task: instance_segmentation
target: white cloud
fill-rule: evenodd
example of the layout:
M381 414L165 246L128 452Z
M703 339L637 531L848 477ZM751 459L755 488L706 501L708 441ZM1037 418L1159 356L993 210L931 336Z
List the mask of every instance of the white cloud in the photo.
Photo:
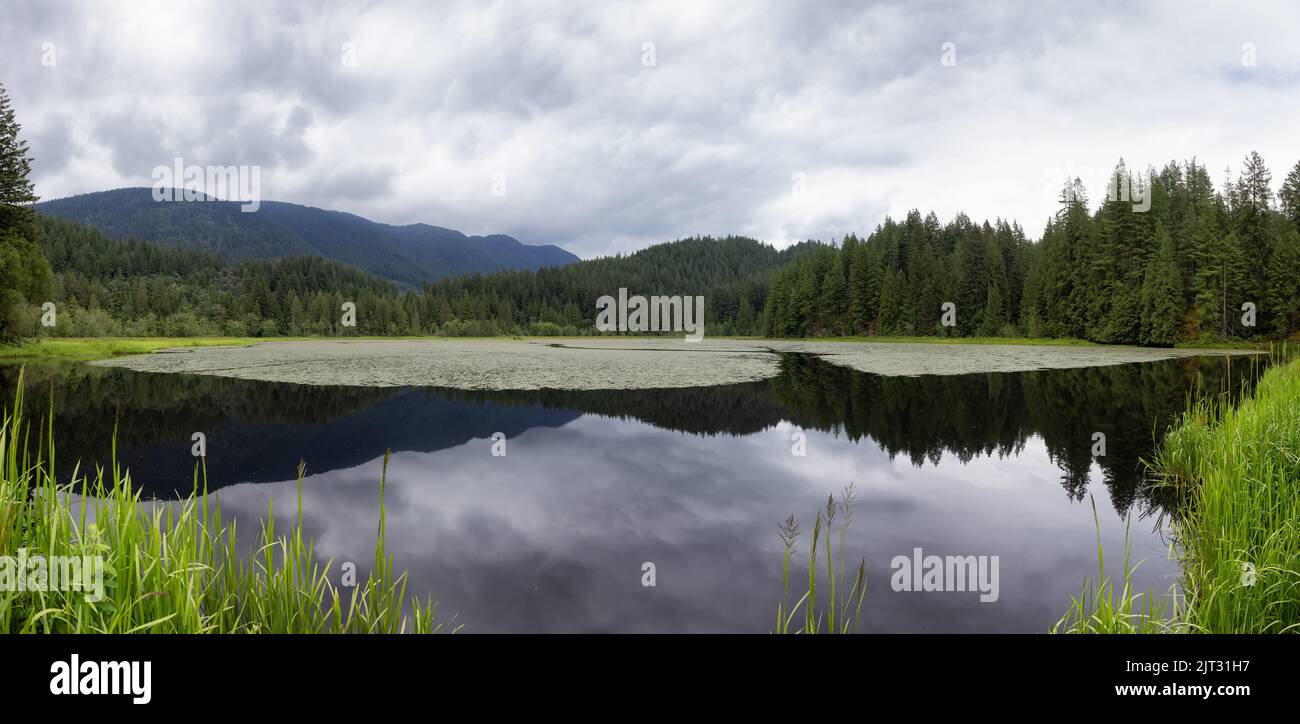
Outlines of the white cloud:
M1014 217L1034 236L1055 206L1054 174L1063 169L1109 169L1121 155L1132 165L1198 158L1217 176L1253 149L1261 151L1279 182L1299 156L1292 137L1300 119L1300 49L1288 35L1300 22L1300 8L1283 4L1191 7L1181 3L1030 6L1023 4L696 3L427 3L415 1L366 4L213 3L51 4L8 3L0 11L0 74L34 150L38 191L45 199L150 181L150 170L178 155L196 163L261 164L268 198L342 209L391 223L427 222L475 233L511 233L530 243L558 243L587 257L687 235L741 233L779 243L868 232L884 215L934 209L944 219L963 209L973 218ZM57 44L57 66L41 66L43 42ZM494 173L505 173L507 196L491 195ZM791 195L793 173L805 173L807 194ZM956 67L940 63L946 41L956 45ZM655 43L655 67L642 67L644 42ZM1254 46L1256 66L1242 65L1244 43ZM356 66L345 65L343 43L354 43Z

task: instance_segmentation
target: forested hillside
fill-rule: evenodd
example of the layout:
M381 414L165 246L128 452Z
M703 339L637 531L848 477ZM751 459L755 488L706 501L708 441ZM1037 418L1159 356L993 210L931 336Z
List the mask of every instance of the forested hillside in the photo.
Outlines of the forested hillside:
M898 335L1075 337L1110 343L1166 345L1181 341L1287 337L1300 331L1300 166L1290 172L1274 205L1268 170L1254 154L1238 179L1216 192L1203 166L1170 164L1153 179L1149 212L1134 211L1132 202L1106 199L1091 213L1083 187L1075 181L1062 191L1060 213L1048 222L1041 241L1032 243L1015 222L976 223L963 214L946 223L913 210L901 221L888 219L864 240L850 235L840 245L806 242L783 250L743 237L685 239L618 256L547 269L454 277L410 289L347 265L313 256L231 263L210 252L133 240L120 242L91 227L38 214L36 228L55 277L51 292L63 316L55 330L41 329L37 304L29 304L16 317L23 334L94 335L197 335L428 334L465 335L594 333L595 299L626 287L632 294L705 295L707 333L776 336ZM357 304L357 326L341 327L341 306L346 300ZM954 303L955 325L942 325L944 303ZM1244 323L1246 302L1254 305L1254 327Z
M1170 164L1150 177L1150 210L1134 211L1135 203L1105 192L1097 212L1089 213L1086 191L1076 179L1062 191L1060 211L1048 222L1040 242L1030 244L1018 224L1003 222L976 224L963 214L946 224L913 211L901 223L889 219L865 240L850 236L838 247L826 246L775 276L762 323L769 336L879 335L1017 335L1084 338L1100 342L1165 345L1180 341L1242 337L1281 338L1300 332L1300 163L1289 172L1275 205L1271 176L1262 159L1252 152L1239 176L1216 192L1206 168L1195 163ZM956 325L943 326L941 304L954 303ZM1114 173L1117 180L1131 175L1121 162Z
M813 247L804 244L782 251L746 238L690 239L651 247L631 255L599 259L554 269L458 277L411 290L357 269L317 257L261 260L232 264L208 252L135 240L117 241L95 228L40 214L37 225L54 277L52 296L59 310L58 325L47 330L40 325L41 308L31 303L22 310L18 324L22 333L67 336L128 335L205 335L260 336L330 334L422 335L575 334L592 332L596 297L622 287L641 293L702 294L708 298L708 320L719 333L757 333L769 274ZM342 303L356 303L356 327L341 327Z
M36 204L38 211L94 226L117 240L132 238L208 251L234 263L257 259L315 255L348 264L408 286L455 275L559 266L577 261L578 257L553 245L530 246L506 235L468 236L458 231L424 224L397 226L378 223L353 214L276 201L262 201L256 213L243 213L236 201L156 202L150 188L126 188L75 196Z
M344 300L368 304L368 319L383 326L374 333L387 333L389 321L401 317L396 284L355 268L314 256L230 263L209 252L137 241L116 241L94 228L39 214L45 255L54 271L53 299L58 313L57 324L50 330L40 326L40 307L28 307L20 330L29 335L45 332L62 336L124 335L129 336L182 336L205 335L262 336L342 333L340 308Z
M706 319L708 334L761 334L760 317L765 304L771 273L813 252L819 245L805 242L780 251L767 244L743 237L700 237L652 246L630 255L596 259L560 268L448 279L425 287L422 295L429 299L438 319L478 320L469 324L484 332L483 324L499 329L539 322L546 331L589 331L596 314L596 299L602 295L616 295L620 287L628 289L630 294L703 295L706 299Z

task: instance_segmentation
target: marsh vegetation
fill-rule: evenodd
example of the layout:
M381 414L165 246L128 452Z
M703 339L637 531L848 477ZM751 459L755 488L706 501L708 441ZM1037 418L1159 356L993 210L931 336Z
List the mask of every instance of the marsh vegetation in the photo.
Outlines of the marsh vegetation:
M201 466L194 472L192 493L169 504L142 499L129 474L113 460L109 466L77 471L61 481L54 472L58 448L51 423L32 425L26 416L20 376L14 407L5 413L0 431L0 551L8 580L0 588L0 633L350 633L430 632L440 630L432 600L406 596L407 580L387 553L382 475L376 490L377 535L368 573L356 573L352 584L332 561L320 562L313 541L304 534L300 489L295 523L286 530L278 529L270 507L250 547L237 534L236 522L223 517L220 503L208 495ZM86 567L77 578L59 585L49 560L99 561L99 574L93 587ZM15 561L40 563L15 567Z

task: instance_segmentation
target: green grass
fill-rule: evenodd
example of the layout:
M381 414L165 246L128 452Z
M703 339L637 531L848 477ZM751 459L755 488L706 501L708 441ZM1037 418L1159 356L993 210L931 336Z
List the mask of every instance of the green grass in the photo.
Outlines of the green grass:
M1210 350L1233 349L1267 351L1287 342L1287 340L1271 341L1226 340L1222 341L1196 342L1198 341L1179 342L1174 345L1174 349L1205 349ZM1293 340L1288 343L1293 344L1297 343Z
M1150 591L1140 593L1133 591L1132 578L1140 563L1130 565L1131 547L1128 522L1126 521L1122 566L1119 586L1106 575L1103 549L1095 501L1090 495L1095 528L1097 532L1098 576L1096 580L1085 580L1080 595L1072 598L1068 612L1051 628L1051 633L1167 633L1181 630L1181 618L1176 590L1171 591L1171 599L1175 605L1171 608L1167 602Z
M262 342L295 341L317 339L334 341L399 340L424 339L445 341L471 338L427 336L382 336L342 335L329 337L131 337L49 338L32 339L16 344L0 344L0 360L17 362L45 360L89 361L128 355L147 354L170 348L214 346L247 346ZM556 339L548 336L535 339Z
M0 555L16 560L22 550L27 557L102 556L104 597L96 601L83 590L18 591L15 585L0 586L0 633L363 633L432 632L444 628L435 621L434 603L406 598L406 573L397 573L385 549L386 528L383 495L388 459L379 482L376 543L371 572L352 586L334 582L333 562L320 563L302 525L302 466L298 478L298 511L294 525L278 531L270 505L252 546L238 544L235 521L224 522L219 502L209 498L197 469L194 477L195 491L189 498L171 503L144 501L132 489L129 473L118 469L115 447L111 469L73 475L66 483L58 484L53 473L56 450L50 426L35 433L23 418L21 375L14 411L6 411L0 431Z
M421 339L447 341L462 339L509 339L554 342L591 339L591 336L511 336L489 337L403 336L370 336L359 335L326 337L225 337L45 338L30 340L17 344L0 344L0 361L53 360L87 361L136 354L145 354L168 348L229 345L245 346L260 342L314 339L345 340L398 340ZM783 342L889 343L1048 346L1105 346L1090 341L1070 338L977 337L887 336L873 337L780 338ZM1218 342L1205 344L1179 343L1175 348L1222 349L1269 349L1269 343L1243 342ZM709 336L714 339L757 340L778 339L752 336ZM600 335L623 339L634 339L636 335ZM643 335L647 339L663 339L666 335Z
M176 338L161 337L150 338L46 338L31 340L14 345L0 345L0 360L58 359L76 361L86 361L127 355L151 353L161 349L177 347L231 345L246 346L265 339L251 338L196 337Z
M793 514L780 528L780 536L784 546L783 571L783 596L778 608L774 633L855 633L859 626L861 609L866 591L865 558L859 562L855 575L850 581L844 553L847 531L852 522L855 492L851 484L844 491L838 504L831 495L824 509L817 512L809 551L807 584L799 598L791 605L791 562L799 537L799 526ZM820 580L822 592L819 598L818 589ZM820 553L823 565L817 561Z
M1188 628L1193 631L1221 633L1259 633L1300 632L1300 360L1267 369L1252 395L1234 407L1207 401L1198 402L1167 434L1151 466L1162 485L1171 487L1183 502L1172 523L1184 570L1182 584L1188 604Z
M780 339L784 341L807 342L892 343L942 344L977 345L1063 346L1106 346L1091 341L1069 338L986 337L947 337L925 336L853 336L847 337L772 338L752 337L743 339Z
M1132 590L1127 529L1122 580L1118 589L1105 575L1099 535L1098 540L1099 575L1096 583L1088 581L1052 632L1070 633L1300 633L1300 360L1268 368L1251 395L1233 406L1216 397L1197 401L1167 432L1148 466L1152 483L1170 490L1178 504L1171 516L1172 548L1181 565L1180 582L1171 595L1172 607L1149 591L1139 595ZM1272 349L1275 361L1288 359L1289 346Z
M821 342L887 343L944 344L971 345L992 345L1098 347L1113 346L1076 338L983 337L890 336L855 336L857 337L790 338L786 341ZM1265 351L1278 342L1265 342L1238 340L1205 343L1191 342L1181 342L1174 345L1174 349L1236 349ZM744 338L748 339L769 339L767 338Z

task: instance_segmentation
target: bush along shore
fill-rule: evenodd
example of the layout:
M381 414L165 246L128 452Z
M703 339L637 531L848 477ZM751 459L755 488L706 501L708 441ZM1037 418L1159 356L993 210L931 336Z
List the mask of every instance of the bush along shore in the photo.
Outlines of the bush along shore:
M1088 583L1054 630L1075 633L1177 632L1208 633L1300 633L1300 360L1269 368L1250 397L1233 406L1206 399L1195 404L1169 429L1149 466L1154 484L1171 488L1180 504L1171 516L1172 548L1180 561L1182 574L1169 606L1152 595L1132 592L1126 550L1123 581L1115 584L1101 574L1100 584Z
M53 472L56 449L49 425L32 426L24 418L20 379L14 410L5 412L0 433L0 633L420 633L446 630L436 621L433 601L406 598L406 574L397 572L385 549L384 477L380 480L376 547L371 572L349 587L330 562L321 562L303 531L301 493L303 466L299 468L297 521L287 530L278 530L270 507L252 546L237 543L235 521L224 522L218 501L208 497L200 470L195 472L195 492L187 499L169 502L144 501L132 488L130 476L114 462L109 471L75 472L67 483L57 483Z

